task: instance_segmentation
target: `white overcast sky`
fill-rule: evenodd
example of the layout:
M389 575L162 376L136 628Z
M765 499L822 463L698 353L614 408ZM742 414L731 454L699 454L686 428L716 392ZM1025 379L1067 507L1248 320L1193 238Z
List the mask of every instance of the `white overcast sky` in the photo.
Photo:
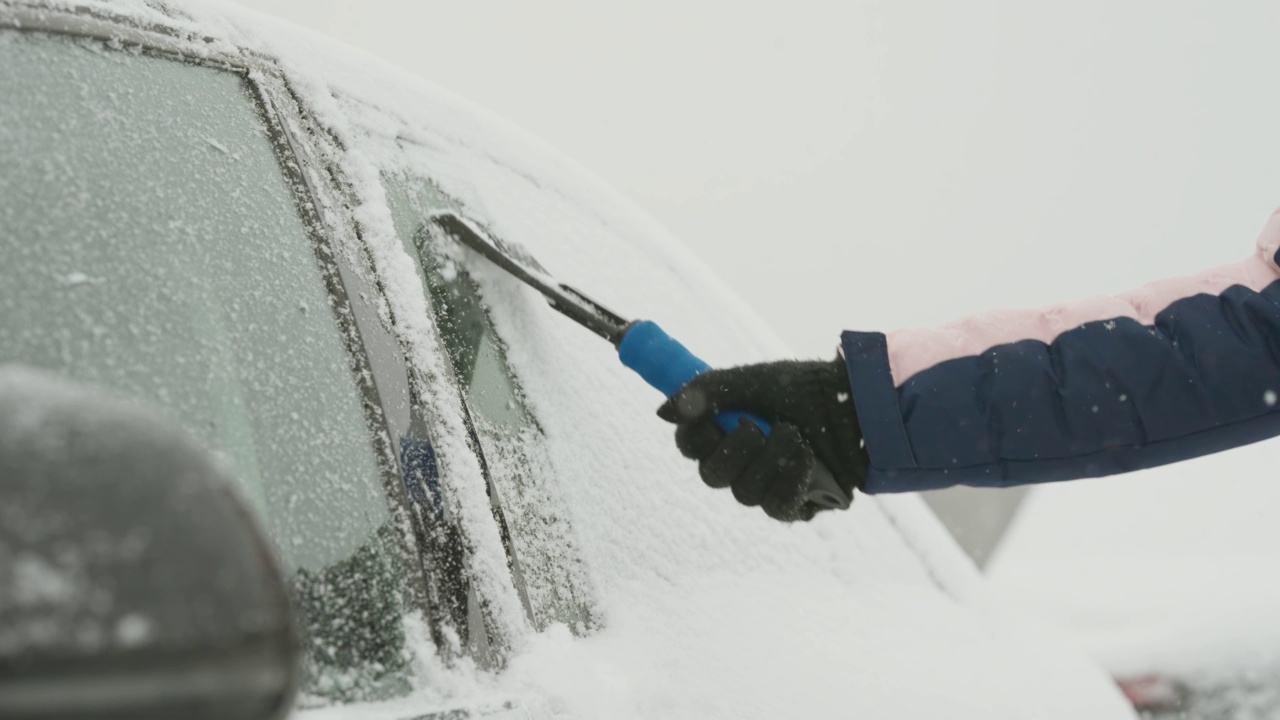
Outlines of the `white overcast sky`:
M934 323L990 307L1037 304L1132 288L1146 280L1242 259L1280 194L1280 2L936 0L746 2L653 0L625 5L612 2L240 0L245 4L331 35L449 88L540 135L645 207L720 271L802 356L830 356L842 328L879 329ZM618 309L642 317L643 307Z

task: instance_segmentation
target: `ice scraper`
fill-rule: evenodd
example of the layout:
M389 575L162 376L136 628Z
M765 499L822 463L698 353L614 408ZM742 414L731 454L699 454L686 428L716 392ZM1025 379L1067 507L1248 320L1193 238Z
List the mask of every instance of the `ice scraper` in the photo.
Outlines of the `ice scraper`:
M696 376L710 369L709 365L697 357L653 322L646 320L628 321L576 290L557 281L522 248L495 238L471 222L449 210L432 214L432 220L441 230L542 294L553 308L612 343L617 349L622 363L637 373L650 385L669 398ZM836 482L829 469L816 461L807 495L810 501L823 508L848 508L852 498ZM740 422L753 422L767 435L770 431L769 423L760 418L745 413L725 412L716 416L716 423L727 432L737 428Z

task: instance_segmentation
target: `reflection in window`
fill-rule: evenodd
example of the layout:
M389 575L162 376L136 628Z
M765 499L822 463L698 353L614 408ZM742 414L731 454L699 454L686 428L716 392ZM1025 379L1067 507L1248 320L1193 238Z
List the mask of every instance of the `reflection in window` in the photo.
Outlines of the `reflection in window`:
M330 698L371 697L404 689L407 665L400 593L402 554L387 529L390 516L363 409L315 256L249 87L238 74L142 54L114 51L91 41L0 30L0 294L0 360L42 367L156 402L227 458L294 575L310 646L307 693Z

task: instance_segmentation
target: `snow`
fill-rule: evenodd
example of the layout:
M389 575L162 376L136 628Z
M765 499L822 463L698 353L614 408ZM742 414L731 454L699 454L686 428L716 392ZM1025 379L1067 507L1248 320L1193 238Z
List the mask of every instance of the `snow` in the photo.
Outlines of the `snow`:
M226 155L230 155L231 154L229 150L226 146L214 139L207 137L203 139L205 143Z
M1185 679L1280 667L1280 576L1276 572L1276 548L1280 547L1280 526L1273 517L1280 497L1274 471L1280 443L1271 441L1140 473L1034 489L988 568L993 582L1044 621L1054 623L1117 675L1168 673Z
M293 87L336 141L324 150L350 174L352 208L407 356L426 377L442 472L450 481L450 504L469 526L475 579L500 624L511 629L509 665L500 673L481 672L465 660L445 667L429 647L419 647L417 694L383 703L307 710L298 715L317 718L389 718L433 707L500 707L511 701L535 716L638 718L849 717L1126 718L1132 713L1108 679L1083 655L1001 603L917 497L858 498L849 512L824 514L808 525L783 526L706 488L671 443L671 428L653 416L660 398L620 365L611 346L552 311L537 294L474 258L470 262L544 436L562 511L592 578L601 628L583 638L558 625L538 634L528 625L511 580L478 465L468 448L440 339L411 260L404 252L388 211L382 177L390 171L431 179L495 234L525 246L558 277L621 313L655 320L715 366L787 357L789 351L704 264L656 222L534 137L415 77L320 38L234 6L200 0L178 3L180 19L164 19L150 2L124 0L89 5L147 21L177 25L197 53L243 45L279 59ZM358 253L355 236L342 236L340 251Z
M18 606L29 606L66 605L75 601L76 593L82 589L78 576L74 571L65 571L52 562L30 553L22 553L13 558L11 566L12 590L7 600Z
M115 639L118 644L125 647L133 647L146 644L152 637L154 629L150 620L141 614L135 613L130 613L118 619L115 628Z
M68 287L74 287L82 285L93 285L105 282L105 278L94 278L85 273L78 271L72 271L61 277L59 282Z

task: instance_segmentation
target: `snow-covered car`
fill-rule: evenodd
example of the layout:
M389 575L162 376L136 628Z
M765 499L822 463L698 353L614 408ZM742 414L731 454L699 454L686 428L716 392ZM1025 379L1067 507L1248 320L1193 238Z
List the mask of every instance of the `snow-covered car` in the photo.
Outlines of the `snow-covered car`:
M1199 718L1266 718L1280 716L1280 580L1275 572L1280 531L1272 512L1280 495L1269 469L1274 466L1280 443L1268 441L1207 457L1123 476L1034 489L993 559L990 572L995 585L1048 622L1058 624L1121 682L1136 704L1160 717Z
M715 364L743 363L786 355L787 350L706 267L654 221L539 141L419 79L238 7L214 3L130 0L77 3L0 1L0 364L20 364L145 401L219 455L278 551L303 634L302 686L288 711L307 718L575 717L580 718L852 717L1127 718L1133 713L1118 689L1085 656L1004 608L917 496L859 497L851 509L790 527L705 488L653 412L660 399L620 364L612 347L553 311L534 291L454 242L432 219L446 209L515 246L616 310L656 319ZM128 642L86 643L83 653L145 654L164 637L126 632ZM33 717L69 716L66 693L26 693ZM0 643L0 667L22 666L23 647ZM0 695L41 677L0 672ZM135 677L161 697L188 686ZM0 579L10 558L0 522ZM0 603L0 626L18 617Z

